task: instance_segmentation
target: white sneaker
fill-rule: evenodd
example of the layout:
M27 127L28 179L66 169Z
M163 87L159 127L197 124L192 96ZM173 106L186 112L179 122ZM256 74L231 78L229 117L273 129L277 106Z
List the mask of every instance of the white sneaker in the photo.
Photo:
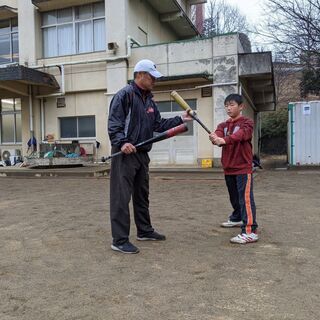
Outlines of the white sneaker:
M244 244L250 243L257 242L259 239L258 235L254 233L247 234L241 233L243 234L238 234L237 236L230 239L230 241L231 243Z
M243 222L242 221L238 221L236 222L228 220L227 222L223 222L221 225L221 227L227 228L238 227L243 225Z

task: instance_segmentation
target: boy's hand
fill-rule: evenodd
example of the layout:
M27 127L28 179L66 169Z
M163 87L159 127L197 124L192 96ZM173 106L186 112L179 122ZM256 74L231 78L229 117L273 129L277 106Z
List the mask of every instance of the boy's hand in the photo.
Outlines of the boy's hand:
M219 146L225 145L226 144L224 139L219 137L213 132L209 135L209 139L212 143L213 144Z

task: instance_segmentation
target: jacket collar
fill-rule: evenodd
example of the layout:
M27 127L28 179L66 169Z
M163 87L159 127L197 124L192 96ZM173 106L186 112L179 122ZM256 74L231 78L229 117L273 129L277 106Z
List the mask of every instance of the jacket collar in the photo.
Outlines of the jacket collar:
M137 84L133 81L130 84L133 88L136 94L137 93L142 99L143 95L143 89L139 88ZM153 97L153 93L152 95L151 91L144 91L145 93L145 97L149 97L151 98Z

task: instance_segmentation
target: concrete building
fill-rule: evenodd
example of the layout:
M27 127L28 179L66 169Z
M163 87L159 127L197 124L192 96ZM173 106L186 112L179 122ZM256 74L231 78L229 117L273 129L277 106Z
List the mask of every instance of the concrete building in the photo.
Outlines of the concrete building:
M133 68L136 62L145 58L153 60L157 65L158 70L166 76L156 84L154 95L163 116L168 117L182 112L170 97L170 91L175 90L188 101L208 127L213 128L226 118L223 101L228 93L239 92L245 96L248 107L245 112L258 123L259 111L275 110L275 100L271 52L252 53L247 37L237 33L208 38L201 37L192 18L192 5L205 4L205 0L60 0L0 0L0 93L1 103L0 124L1 128L0 151L20 149L23 155L28 155L27 143L31 137L35 137L39 148L48 135L56 143L69 143L73 140L79 140L86 150L97 159L110 154L110 146L106 132L108 108L114 93L129 82L133 76ZM154 145L151 155L153 165L199 165L202 159L213 159L219 165L220 149L211 145L204 130L194 122L188 133ZM253 145L257 151L258 126Z

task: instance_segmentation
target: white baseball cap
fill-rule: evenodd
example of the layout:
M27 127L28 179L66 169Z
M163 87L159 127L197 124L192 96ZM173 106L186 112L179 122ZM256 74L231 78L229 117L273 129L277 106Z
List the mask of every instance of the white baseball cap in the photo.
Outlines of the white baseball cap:
M156 65L151 60L145 59L144 60L140 60L135 66L134 68L134 72L147 72L152 76L155 78L159 78L164 76L158 71L157 72Z

